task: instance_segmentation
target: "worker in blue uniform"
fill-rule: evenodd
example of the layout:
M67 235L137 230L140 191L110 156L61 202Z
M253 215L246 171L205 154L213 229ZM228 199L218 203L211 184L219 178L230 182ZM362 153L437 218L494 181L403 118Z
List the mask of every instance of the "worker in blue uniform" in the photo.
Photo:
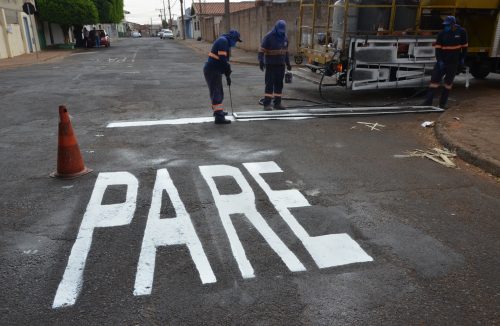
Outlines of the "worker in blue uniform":
M440 98L439 107L445 109L450 91L452 89L455 76L459 72L464 68L468 45L467 34L465 30L457 24L454 16L447 16L443 22L444 29L438 34L435 46L436 57L437 61L434 67L432 74L428 92L424 105L431 105L436 92L440 86L441 81L444 76L444 85Z
M288 41L286 33L286 22L283 20L278 20L271 31L264 36L258 55L260 69L265 72L265 96L263 102L265 111L269 111L273 109L279 110L283 110L286 108L281 104L282 98L283 82L285 74L285 66L289 71L292 69L289 58L288 47ZM274 106L270 105L274 97Z
M222 81L222 75L225 75L228 86L231 86L231 67L229 62L230 58L230 48L236 46L236 42L241 42L239 31L233 29L228 33L221 36L213 43L212 48L208 55L208 59L204 66L204 75L209 89L210 97L212 102L213 116L214 114L216 124L228 124L232 122L225 118L226 113L223 108L223 101L224 97Z

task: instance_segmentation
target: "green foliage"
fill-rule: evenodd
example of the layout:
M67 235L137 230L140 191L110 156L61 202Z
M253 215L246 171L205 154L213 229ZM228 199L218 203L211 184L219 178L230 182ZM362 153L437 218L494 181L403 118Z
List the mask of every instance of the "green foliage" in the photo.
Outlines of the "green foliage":
M40 15L41 20L66 26L77 25L81 25L97 23L99 19L97 10L92 0L37 0L37 5Z
M166 20L162 19L162 28L166 29L166 28L170 27L169 26Z
M123 12L124 0L93 0L94 3L98 10L101 23L118 23L122 21L124 17L124 10Z

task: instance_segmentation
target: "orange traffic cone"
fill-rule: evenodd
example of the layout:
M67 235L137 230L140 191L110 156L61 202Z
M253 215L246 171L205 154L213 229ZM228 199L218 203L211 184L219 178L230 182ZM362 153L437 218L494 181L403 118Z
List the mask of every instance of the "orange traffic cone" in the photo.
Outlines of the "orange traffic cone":
M50 176L65 179L72 179L92 172L92 170L85 167L76 137L74 133L66 106L62 105L59 108L60 121L59 123L58 146L58 150L57 171L52 173Z

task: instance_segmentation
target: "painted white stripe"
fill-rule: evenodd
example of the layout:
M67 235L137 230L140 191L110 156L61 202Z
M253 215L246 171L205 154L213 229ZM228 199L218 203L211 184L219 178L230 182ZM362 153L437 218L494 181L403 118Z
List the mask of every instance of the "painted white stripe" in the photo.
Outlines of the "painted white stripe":
M161 125L181 125L190 124L211 123L215 122L213 117L197 117L195 118L182 118L178 119L158 120L134 121L111 122L105 127L110 128L138 127ZM266 118L256 118L240 119L236 120L231 116L227 116L226 119L228 120L240 122L256 121L265 120L298 120L311 119L316 117L282 117L278 118L274 117Z
M216 278L191 221L190 217L168 172L165 168L158 170L153 192L151 205L149 213L137 269L134 290L134 295L150 295L152 291L155 267L156 252L158 247L170 245L186 245L198 271L203 284L216 282ZM164 190L166 191L175 210L176 214L176 218L161 218L161 209Z
M228 237L233 255L235 258L243 278L251 278L255 277L254 270L246 255L245 251L231 220L231 214L243 214L264 238L272 249L277 253L289 269L294 272L305 271L306 269L300 261L272 229L256 208L254 192L242 173L238 168L226 165L215 165L211 166L200 166L199 168L202 175L210 188L224 228ZM214 178L224 176L230 177L234 179L241 189L241 193L226 195L221 195L214 180Z
M257 163L243 163L244 166L267 195L275 207L278 212L294 233L302 242L320 269L324 268L355 263L373 261L373 258L366 253L347 233L337 234L330 234L312 237L308 233L290 212L289 208L306 207L310 205L305 197L296 189L286 190L272 190L266 181L262 178L261 174L275 173L279 173L283 172L279 166L274 162L261 162Z

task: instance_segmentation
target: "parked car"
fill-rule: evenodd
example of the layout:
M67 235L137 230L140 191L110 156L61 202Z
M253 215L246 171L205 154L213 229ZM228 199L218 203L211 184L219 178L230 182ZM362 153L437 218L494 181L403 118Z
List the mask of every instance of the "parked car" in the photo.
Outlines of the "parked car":
M165 30L167 31L163 32L163 34L162 38L165 39L174 39L174 36L172 31L170 30Z
M131 36L134 38L138 38L142 37L141 33L136 31L135 31L131 33Z
M100 38L100 46L110 47L110 39L107 33L103 30L91 30L89 33L89 37L87 41L87 47L95 47L96 45L95 39L96 35Z

